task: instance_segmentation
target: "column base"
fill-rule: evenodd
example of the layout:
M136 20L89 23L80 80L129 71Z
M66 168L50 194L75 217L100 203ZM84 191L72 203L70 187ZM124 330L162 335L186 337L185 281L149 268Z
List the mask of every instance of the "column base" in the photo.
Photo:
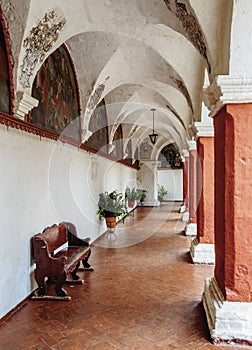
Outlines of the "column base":
M184 213L186 209L186 207L183 203L180 207L179 211L180 213Z
M182 221L185 222L189 221L189 211L188 213L187 211L183 213L182 217Z
M203 264L214 265L215 263L215 253L214 244L209 244L199 243L197 238L195 237L191 242L190 253L193 263L198 264Z
M195 223L190 223L186 225L185 231L185 235L188 236L193 236L197 235L197 224Z
M143 201L145 202L139 203L139 206L160 206L160 201L156 200L149 200L145 201L147 200Z
M214 344L220 344L222 343L231 344L252 345L252 335L251 331L252 327L252 302L231 302L225 301L222 293L215 278L206 278L204 292L202 296L203 305L206 313L209 330Z

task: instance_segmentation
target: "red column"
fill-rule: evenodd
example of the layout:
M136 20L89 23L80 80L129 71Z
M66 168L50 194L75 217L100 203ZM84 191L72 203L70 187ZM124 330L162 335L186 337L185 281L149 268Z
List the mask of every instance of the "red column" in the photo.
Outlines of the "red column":
M197 220L197 239L199 243L212 244L214 243L214 137L198 137L197 141L198 163L199 163L197 169L198 173L197 180L198 197Z
M189 181L188 175L189 171L189 157L185 157L185 161L183 165L183 195L185 207L185 211L188 212L189 210L189 185L188 181Z
M196 223L197 221L197 150L190 150L189 171L189 215L190 223Z
M187 202L186 201L187 191L187 174L185 160L183 163L183 203Z
M226 300L231 301L247 302L252 301L252 236L251 232L252 222L252 213L251 209L252 195L252 103L245 104L233 104L227 105L214 116L215 135L215 249L216 257L215 278Z

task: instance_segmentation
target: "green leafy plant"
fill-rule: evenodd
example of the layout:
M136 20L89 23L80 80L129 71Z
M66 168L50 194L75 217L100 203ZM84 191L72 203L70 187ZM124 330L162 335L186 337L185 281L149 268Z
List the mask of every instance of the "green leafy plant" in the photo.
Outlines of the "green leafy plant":
M99 216L100 221L102 218L111 217L117 217L123 215L123 216L127 214L127 208L125 204L125 200L123 194L116 191L109 192L105 191L104 193L99 194L98 208L97 213Z
M131 201L140 200L141 196L140 198L141 195L138 189L134 188L130 189L127 185L125 192L125 198L126 200Z
M137 189L137 190L139 197L140 201L143 202L147 194L147 190L143 189Z
M162 201L164 196L168 193L165 189L163 185L158 185L158 200L161 201Z

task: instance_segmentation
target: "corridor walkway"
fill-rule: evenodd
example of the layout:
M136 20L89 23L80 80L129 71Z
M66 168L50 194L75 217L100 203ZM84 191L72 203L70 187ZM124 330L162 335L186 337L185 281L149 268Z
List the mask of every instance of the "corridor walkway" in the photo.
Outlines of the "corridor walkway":
M191 264L188 251L191 239L183 234L184 223L180 221L181 216L178 212L178 205L164 203L158 208L139 208L125 220L125 224L119 224L115 235L105 236L97 242L93 248L90 260L95 270L91 272L79 272L85 280L85 285L66 286L65 288L72 297L72 302L30 301L0 327L0 350L50 350L77 350L81 349L96 350L125 350L161 350L223 349L223 347L211 345L201 300L205 278L213 275L213 266L196 266ZM240 347L225 347L225 349L240 349Z

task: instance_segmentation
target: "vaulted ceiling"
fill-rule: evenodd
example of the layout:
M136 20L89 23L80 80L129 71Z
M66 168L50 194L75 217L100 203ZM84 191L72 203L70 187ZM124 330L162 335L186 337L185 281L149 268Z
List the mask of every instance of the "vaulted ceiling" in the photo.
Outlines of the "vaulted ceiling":
M124 137L143 140L147 137L152 128L152 115L151 108L156 108L155 117L155 129L159 135L156 147L160 150L168 141L175 142L181 150L189 137L188 128L193 122L201 120L202 92L204 81L212 81L217 74L228 74L229 39L233 0L76 0L72 1L66 0L0 0L10 38L14 66L13 71L15 92L22 91L31 94L32 83L41 65L49 55L64 43L68 49L74 65L80 93L81 116L85 140L88 136L89 121L93 111L103 98L106 102L109 122L111 126L110 141L112 142L117 125L122 124ZM43 40L35 46L31 31L35 27L39 30L39 23L54 26L54 32L46 48Z

